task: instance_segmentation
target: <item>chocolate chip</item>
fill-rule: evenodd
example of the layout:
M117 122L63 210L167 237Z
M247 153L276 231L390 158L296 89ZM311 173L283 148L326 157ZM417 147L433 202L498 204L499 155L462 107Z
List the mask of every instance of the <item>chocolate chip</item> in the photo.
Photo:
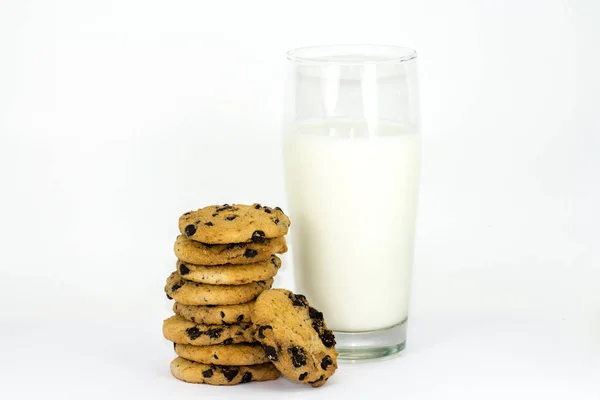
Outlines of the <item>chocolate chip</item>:
M215 213L212 214L212 217L215 217L219 215L216 211Z
M255 210L256 209L260 209L262 206L261 205L257 203L257 204L254 205Z
M333 362L332 358L328 355L326 355L322 360L320 365L323 370L327 370L327 367L333 364Z
M226 367L224 366L220 368L223 374L228 381L229 382L231 382L239 372L239 369L236 367Z
M184 213L183 216L187 216L191 214L191 211Z
M258 335L259 339L263 339L265 338L264 331L268 329L272 329L272 326L268 325L263 325L265 326L260 326L258 331Z
M306 353L304 349L302 347L298 346L292 346L288 348L288 352L290 353L292 361L293 366L296 368L306 365Z
M203 225L210 227L214 225L213 223L209 221L210 222L207 222Z
M202 332L196 327L186 328L186 333L191 340L194 340L198 338L202 335Z
M194 225L190 224L191 225L187 225L184 230L187 237L194 235L196 232L196 228Z
M170 300L174 299L167 293L166 292L166 297Z
M248 372L246 372L243 376L241 380L241 383L246 383L251 382L252 378L252 373Z
M272 210L268 207L264 207L263 211L269 214L273 213L272 212Z
M227 210L231 211L235 211L240 210L236 207L231 206L228 204L223 204L221 207L217 206L216 212L219 212Z
M225 220L230 221L231 221L237 218L238 216L239 215L234 215L236 214L228 216L225 219Z
M288 296L292 302L294 306L303 307L308 305L305 295L289 293Z
M243 247L243 244L239 243L231 243L233 244L229 244L226 249L228 250L232 250L234 249Z
M270 361L274 361L274 362L278 361L278 357L276 349L274 347L266 345L263 345L263 346L265 353Z
M221 318L224 318L225 316L225 314L222 310L220 313Z
M242 315L241 313L237 318L237 322L239 322L243 321L244 317L243 313Z
M309 317L313 319L322 320L323 320L323 313L319 311L312 307L309 307Z
M171 292L175 292L176 291L183 286L179 283L174 284L171 288Z
M279 268L278 263L277 265L276 258L274 257L272 257L270 261L271 261L271 263L276 267L274 268Z
M224 346L225 345L229 345L233 343L233 338L229 338L223 341Z
M308 374L308 372L303 372L305 373L300 374L298 378L301 381L303 381L306 377Z
M202 374L204 378L211 378L213 375L213 370L211 369L210 369L203 371Z
M281 212L283 212L281 208L279 207L275 207L275 210L277 210Z
M221 333L223 330L223 328L210 328L204 333L207 335L212 339L217 339L219 338Z
M325 329L324 331L319 334L319 336L322 342L326 347L330 348L336 345L335 337L332 331L328 329Z
M278 218L274 218L273 221L276 225L279 224L280 220Z
M180 276L181 275L185 275L189 274L190 270L188 267L183 264L180 264L179 269Z
M218 354L213 354L213 358L217 360L219 359L217 355Z
M258 255L258 251L253 249L248 248L244 253L244 257L249 258L253 258Z
M312 324L312 326L317 333L320 333L323 328L323 320L321 319L313 319Z
M252 242L257 243L264 243L266 240L264 231L260 230L257 230L253 232L251 239Z

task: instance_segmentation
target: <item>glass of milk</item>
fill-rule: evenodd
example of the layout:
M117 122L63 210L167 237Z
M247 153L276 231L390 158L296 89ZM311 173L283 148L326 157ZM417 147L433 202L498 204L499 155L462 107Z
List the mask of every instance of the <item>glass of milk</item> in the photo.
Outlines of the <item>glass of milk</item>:
M420 146L416 52L410 49L391 46L356 45L337 45L295 49L288 53L284 148L286 184L291 221L292 250L297 292L304 294L315 307L324 313L328 326L334 330L341 359L355 361L389 357L405 348L419 178Z

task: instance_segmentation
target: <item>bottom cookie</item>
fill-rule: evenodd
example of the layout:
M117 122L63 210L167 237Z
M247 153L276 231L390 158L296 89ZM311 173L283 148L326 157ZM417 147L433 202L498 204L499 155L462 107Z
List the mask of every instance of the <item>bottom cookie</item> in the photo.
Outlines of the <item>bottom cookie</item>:
M189 383L202 383L214 385L233 385L255 381L265 381L277 379L281 374L271 363L267 363L250 366L218 366L193 362L177 356L170 364L171 372L176 378Z

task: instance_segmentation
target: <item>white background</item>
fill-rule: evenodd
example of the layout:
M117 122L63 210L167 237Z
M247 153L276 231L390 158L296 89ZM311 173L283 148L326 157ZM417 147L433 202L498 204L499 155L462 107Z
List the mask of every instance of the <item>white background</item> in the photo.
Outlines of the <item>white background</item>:
M600 6L595 0L443 0L161 1L0 1L0 398L246 398L387 396L408 399L598 399L600 395L600 125ZM161 288L173 267L172 243L177 233L176 220L182 212L212 203L255 202L285 206L280 145L285 51L293 47L331 43L373 43L405 45L419 50L424 153L412 306L407 350L395 360L356 366L343 365L326 386L317 390L280 380L228 388L184 384L169 376L172 347L161 335L161 320L169 315L169 304ZM277 283L291 286L290 256Z

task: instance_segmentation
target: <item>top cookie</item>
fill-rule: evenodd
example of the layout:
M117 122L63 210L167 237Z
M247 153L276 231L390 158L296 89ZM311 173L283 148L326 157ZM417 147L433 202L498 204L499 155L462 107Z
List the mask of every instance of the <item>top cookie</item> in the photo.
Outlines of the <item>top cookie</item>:
M233 205L225 204L221 206L209 206L183 214L179 220L179 229L182 234L193 240L205 243L214 244L242 243L247 242L262 243L267 239L279 237L287 234L290 224L290 220L279 207L272 208L258 204L248 205L235 204Z
M257 330L256 338L263 346L268 357L282 374L291 380L297 382L310 384L314 387L322 386L335 371L337 367L337 358L338 354L335 348L335 338L331 330L327 328L322 313L311 307L304 296L281 289L266 290L259 295L255 302L252 318Z

